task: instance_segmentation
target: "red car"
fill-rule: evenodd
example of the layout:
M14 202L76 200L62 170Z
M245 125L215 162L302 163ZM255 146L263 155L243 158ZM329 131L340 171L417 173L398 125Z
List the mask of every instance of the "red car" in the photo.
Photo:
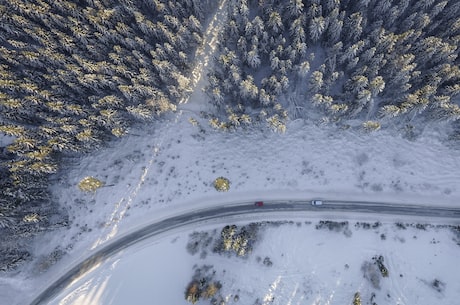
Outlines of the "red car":
M263 206L263 201L256 201L255 204L255 206L259 207Z

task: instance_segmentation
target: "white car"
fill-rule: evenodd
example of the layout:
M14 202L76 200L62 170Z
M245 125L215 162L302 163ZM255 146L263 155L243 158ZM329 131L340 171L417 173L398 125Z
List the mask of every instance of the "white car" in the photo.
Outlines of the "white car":
M311 205L317 206L318 205L322 205L323 204L322 200L312 200L311 203Z

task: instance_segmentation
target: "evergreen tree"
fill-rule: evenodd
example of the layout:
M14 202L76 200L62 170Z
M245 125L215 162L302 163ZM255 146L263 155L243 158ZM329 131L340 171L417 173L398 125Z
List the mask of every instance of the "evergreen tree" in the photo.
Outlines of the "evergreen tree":
M310 86L310 89L312 93L318 93L323 85L324 83L323 77L323 73L319 71L313 71L309 82Z
M311 19L309 28L310 38L311 38L313 42L315 42L319 41L321 36L324 32L326 29L326 20L321 16L319 17L315 17Z

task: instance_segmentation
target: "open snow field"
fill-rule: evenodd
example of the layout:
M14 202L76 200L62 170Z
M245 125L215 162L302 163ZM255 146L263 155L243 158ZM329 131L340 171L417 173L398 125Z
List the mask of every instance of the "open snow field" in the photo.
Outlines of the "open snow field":
M210 304L214 301L221 304L351 304L355 293L360 292L362 304L447 304L455 304L460 296L460 286L455 268L460 245L460 234L447 227L434 227L417 228L413 226L397 226L393 223L376 224L368 221L370 228L365 228L362 222L350 219L344 227L331 230L327 228L317 229L318 221L307 215L299 215L290 222L260 222L252 253L240 258L234 253L217 253L213 251L224 225L205 224L198 231L207 238L199 239L198 253L192 255L187 246L197 240L190 237L191 231L169 232L160 237L142 242L103 262L91 271L83 275L49 303L58 305L103 304L120 305L129 303L142 304L190 304L185 299L185 291L193 276L197 279L205 278L221 284L221 289L208 299L200 299L197 304ZM382 277L372 257L382 256L389 277ZM236 221L239 228L246 226L247 222ZM203 270L198 276L195 272L199 269Z

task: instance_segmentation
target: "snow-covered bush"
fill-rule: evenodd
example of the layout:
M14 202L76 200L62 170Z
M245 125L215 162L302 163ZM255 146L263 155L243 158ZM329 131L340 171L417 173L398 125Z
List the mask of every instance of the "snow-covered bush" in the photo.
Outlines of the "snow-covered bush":
M228 191L230 188L230 182L227 178L223 177L219 177L214 180L214 187L217 191L224 192Z
M213 269L213 266L205 265L200 267L196 267L195 272L191 281L188 285L185 292L185 299L189 302L193 304L197 302L201 299L205 300L210 299L219 298L223 298L219 294L220 289L222 288L222 284L218 281L214 280L215 272Z
M360 293L358 292L357 291L354 295L352 304L355 305L360 305L362 304L361 301Z
M104 182L99 180L99 179L89 176L84 178L78 183L78 185L79 189L86 192L94 192L99 188L103 186L104 186Z

